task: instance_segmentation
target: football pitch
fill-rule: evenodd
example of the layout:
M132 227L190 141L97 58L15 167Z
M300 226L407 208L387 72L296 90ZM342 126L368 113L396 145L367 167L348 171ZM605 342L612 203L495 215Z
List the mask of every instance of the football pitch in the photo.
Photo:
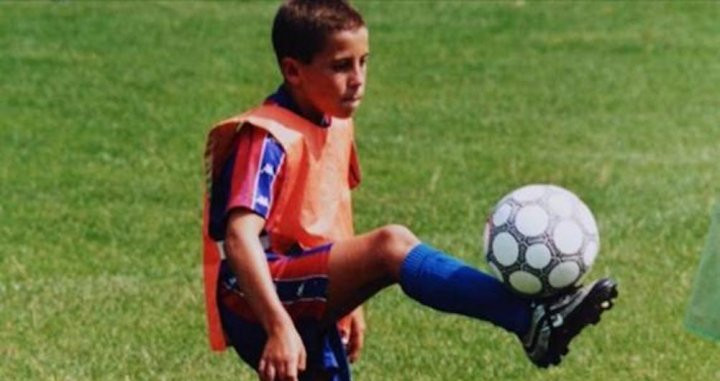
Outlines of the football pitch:
M405 298L397 287L384 291L367 304L368 329L365 349L353 372L357 380L660 380L720 380L720 345L686 333L681 322L708 226L710 210L720 193L720 4L711 2L457 2L359 1L358 6L370 27L371 55L367 96L356 118L356 135L364 178L354 197L356 231L391 223L406 224L424 240L484 269L481 232L490 209L508 191L529 183L555 183L576 192L594 212L600 228L601 251L588 279L611 275L620 283L620 298L598 327L591 327L575 340L561 367L542 372L529 364L516 338L489 325L428 310ZM201 280L200 227L204 139L210 124L256 104L280 83L268 37L276 2L208 3L56 2L0 3L0 380L252 380L255 376L230 352L217 356L207 349Z

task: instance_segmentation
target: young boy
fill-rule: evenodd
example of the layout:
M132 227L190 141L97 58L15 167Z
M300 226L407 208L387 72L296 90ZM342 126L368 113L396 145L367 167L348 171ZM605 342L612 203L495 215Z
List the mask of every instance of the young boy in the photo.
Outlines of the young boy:
M350 380L348 361L356 360L362 347L365 326L361 304L381 289L397 283L408 296L434 309L487 321L517 335L531 361L542 368L559 363L570 342L586 325L596 323L617 294L615 282L606 278L549 300L530 300L511 293L500 282L423 243L406 227L391 224L358 236L353 231L350 191L361 182L351 120L364 95L369 51L367 29L361 16L343 0L289 0L280 7L273 24L272 41L284 82L260 107L216 125L208 137L207 162L210 182L204 217L204 263L207 310L212 348L220 350L229 342L245 362L256 370L261 380Z

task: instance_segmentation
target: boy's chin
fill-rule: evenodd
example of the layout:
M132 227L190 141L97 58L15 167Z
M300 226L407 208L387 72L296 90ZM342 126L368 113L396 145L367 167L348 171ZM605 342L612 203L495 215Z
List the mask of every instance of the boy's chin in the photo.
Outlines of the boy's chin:
M330 114L337 118L344 119L351 118L355 113L358 107L356 106L352 106L354 107L342 107L336 110L332 113Z

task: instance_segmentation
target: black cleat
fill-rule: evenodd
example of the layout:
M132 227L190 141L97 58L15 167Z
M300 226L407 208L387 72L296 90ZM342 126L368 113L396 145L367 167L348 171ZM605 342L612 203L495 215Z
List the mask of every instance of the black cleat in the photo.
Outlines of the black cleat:
M584 287L541 301L533 302L530 331L521 340L528 357L537 366L543 368L559 364L563 356L569 352L569 343L589 324L597 324L600 320L601 313L613 307L613 300L618 294L616 282L607 278L596 281Z

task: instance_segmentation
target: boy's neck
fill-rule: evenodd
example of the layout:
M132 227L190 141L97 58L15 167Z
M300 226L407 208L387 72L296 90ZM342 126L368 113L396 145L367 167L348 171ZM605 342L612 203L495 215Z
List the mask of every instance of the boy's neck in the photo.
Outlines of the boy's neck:
M304 100L305 98L300 95L289 86L284 83L278 90L277 94L279 95L281 106L285 107L301 116L319 126L326 127L330 125L331 118L327 115L318 111L310 104Z

